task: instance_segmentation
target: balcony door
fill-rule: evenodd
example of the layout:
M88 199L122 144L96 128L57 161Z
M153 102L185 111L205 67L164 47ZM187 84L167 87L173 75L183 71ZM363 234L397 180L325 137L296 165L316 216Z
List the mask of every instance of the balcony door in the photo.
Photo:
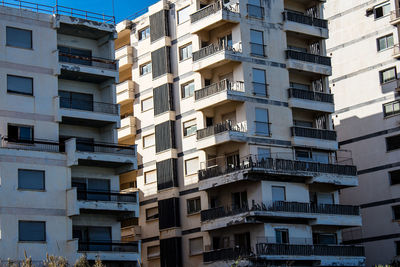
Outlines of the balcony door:
M234 235L235 247L235 249L240 249L238 250L242 253L245 253L251 251L250 238L250 233L248 232L245 233L237 234Z
M72 187L76 187L78 191L78 200L105 201L110 201L110 196L108 192L110 192L110 181L106 179L94 179L76 178L72 178Z
M74 109L78 110L93 111L94 109L93 95L91 94L80 93L65 91L59 91L60 101L60 107L63 108Z
M232 210L242 209L246 209L248 207L247 192L245 191L241 192L238 192L232 193Z
M239 167L240 166L240 162L239 153L237 152L229 154L226 157L226 166L228 170L233 170Z
M111 227L84 226L73 226L73 238L79 239L79 251L111 251L112 249L111 244L112 240L111 235Z
M226 48L232 48L233 46L232 35L231 33L229 34L219 38L219 45Z

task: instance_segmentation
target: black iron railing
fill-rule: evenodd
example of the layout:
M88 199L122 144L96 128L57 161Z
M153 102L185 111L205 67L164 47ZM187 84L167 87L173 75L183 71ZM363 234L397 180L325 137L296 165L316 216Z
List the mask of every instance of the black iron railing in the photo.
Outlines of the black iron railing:
M330 103L334 103L334 101L333 94L324 93L320 92L305 90L293 88L289 88L288 90L289 94L289 98L294 98L310 100L314 101Z
M99 102L75 99L67 97L60 97L60 107L62 108L80 110L96 112L101 113L105 113L109 114L118 115L119 113L119 106L118 104L114 104Z
M365 255L364 247L354 246L327 245L308 245L286 244L259 243L256 246L256 251L257 255L285 255L290 256L294 255L299 256L341 256L360 257L364 257Z
M82 252L101 251L125 252L139 252L138 247L138 242L128 242L108 240L101 241L95 240L97 241L83 241L79 240L78 243L78 251Z
M321 19L312 17L307 15L298 13L299 12L286 11L284 13L283 12L284 20L292 21L298 23L304 24L306 25L310 25L323 28L328 28L328 21L326 20Z
M124 193L109 191L87 190L78 189L77 194L78 200L97 201L116 202L120 202L137 203L137 194L135 193Z
M192 56L193 62L197 61L217 53L221 51L224 51L241 52L240 45L238 48L228 45L212 44L210 45L205 47L195 52L193 52Z
M341 175L354 176L358 175L356 166L348 165L330 164L315 162L302 161L276 158L260 158L254 155L250 155L241 159L241 162L231 166L215 165L198 171L199 180L203 180L243 170L269 172L275 173L279 172L286 173L291 173L292 175L309 176L313 176L313 173L328 173Z
M18 149L27 150L37 151L50 152L59 152L59 143L55 141L45 140L36 139L30 140L23 140L16 138L5 137L1 137L1 147L6 148Z
M291 59L303 61L313 63L329 66L331 66L331 58L329 57L322 56L309 53L299 52L301 51L290 50L286 50L286 53L287 59Z
M219 92L226 91L236 91L243 92L245 91L244 86L244 82L238 82L240 81L234 82L230 82L229 80L225 79L221 81L205 87L201 89L194 92L195 94L195 100L198 100L215 94Z
M117 61L115 60L106 59L97 57L90 56L84 56L77 54L69 53L60 51L59 54L59 61L62 62L72 63L82 65L92 66L102 68L113 70L117 70Z
M337 136L336 131L321 129L312 128L295 126L291 128L292 132L292 136L304 137L318 139L326 140L335 141L337 140Z
M227 121L205 128L206 129L197 130L197 140L198 140L211 136L224 132L230 131L241 132L247 132L247 126L245 122L239 123L235 125L232 124L232 121Z
M77 151L86 152L95 152L106 153L117 154L132 155L136 155L136 146L125 146L113 144L100 143L96 143L85 141L76 140L76 149Z
M203 262L213 262L218 261L233 260L237 260L238 258L242 258L247 257L251 255L251 251L249 249L245 249L238 247L234 247L236 248L225 248L209 251L203 253Z

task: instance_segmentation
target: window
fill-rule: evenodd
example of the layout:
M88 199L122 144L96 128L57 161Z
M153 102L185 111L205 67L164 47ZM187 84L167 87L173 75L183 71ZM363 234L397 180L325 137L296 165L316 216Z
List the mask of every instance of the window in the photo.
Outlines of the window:
M145 184L149 184L152 183L157 182L157 174L156 170L152 170L154 171L145 172L144 176L145 182Z
M377 47L378 51L380 51L388 48L393 47L394 43L393 35L391 34L377 39Z
M258 135L262 135L269 136L270 134L269 127L268 110L266 109L256 108L255 111L255 117L256 121L255 122L256 130L256 134Z
M400 114L400 101L395 101L383 105L384 115L384 117L392 116L393 115Z
M400 241L395 241L396 249L396 256L400 256Z
M311 151L307 150L300 150L296 149L295 152L296 160L305 161L312 161L312 156Z
M73 92L65 91L59 91L60 101L60 107L62 108L75 109L80 110L93 111L94 109L93 95L91 94Z
M261 56L265 56L264 41L263 33L262 31L254 30L250 30L250 38L251 42L250 43L251 55Z
M400 220L400 206L392 206L392 208L394 220Z
M257 151L258 160L267 159L271 157L271 152L269 148L263 148L259 147L258 146Z
M153 98L151 97L146 99L145 99L141 101L141 106L142 112L147 111L153 109Z
M189 44L179 48L179 56L181 61L192 57L192 45L191 43Z
M191 214L196 213L200 211L201 211L201 206L200 197L196 198L190 199L187 200L187 214Z
M158 245L154 246L151 246L147 247L147 257L148 259L159 258L160 256L160 246Z
M34 170L25 170L19 169L18 172L18 189L37 190L44 190L45 188L45 173L44 171Z
M61 62L68 62L76 64L92 66L92 51L90 50L73 48L69 47L62 46L58 46L58 49L60 53L59 60Z
M252 70L253 78L253 94L255 95L264 96L268 96L267 91L266 77L265 70L258 69L254 69Z
M189 20L190 18L190 6L188 6L186 7L181 9L177 11L178 24L184 23L185 22Z
M18 224L19 230L19 241L46 241L46 239L45 222L37 221L19 221L19 226Z
M337 239L336 234L324 233L313 233L313 242L314 244L327 245L336 245L337 243Z
M298 83L292 82L290 82L290 88L292 88L302 90L306 90L306 91L310 90L310 85Z
M199 165L198 158L192 158L194 159L185 160L185 175L189 175L196 174L199 168Z
M390 171L389 174L391 185L393 185L400 184L400 169L398 170Z
M199 238L195 238L189 239L189 244L190 256L202 254L203 250L203 237L197 237Z
M6 45L9 46L21 48L32 49L32 31L28 30L11 27L6 27Z
M155 145L155 134L151 134L151 135L144 136L143 139L143 148L147 148Z
M383 4L374 8L374 13L375 19L377 19L385 16L389 14L390 12L390 4L391 3L387 2Z
M150 220L158 219L159 217L158 207L156 207L152 208L146 209L146 219L147 221Z
M15 93L27 95L33 95L33 78L10 75L7 75L7 92L11 93Z
M138 32L139 40L140 41L148 38L149 36L150 38L150 27L147 27L143 29Z
M396 136L387 137L386 140L387 151L391 151L400 148L400 135L396 135Z
M286 200L285 187L281 186L272 186L272 199L274 202L277 201L284 201Z
M196 120L192 120L183 123L183 133L185 137L188 136L190 136L196 133L197 129L197 127Z
M380 79L381 83L384 83L392 81L397 79L397 76L396 67L394 67L381 71L380 72Z
M275 229L276 243L279 244L288 244L289 242L289 236L288 229Z
M238 192L232 193L231 198L232 196L232 208L233 210L238 209L248 208L247 192L245 191L241 192Z
M193 81L191 81L191 82L183 84L181 87L181 94L182 98L187 98L193 96L195 87L195 85Z
M147 75L145 74L151 73L152 69L152 63L150 62L143 64L140 66L140 76Z
M313 123L314 122L310 121L294 120L294 126L303 127L309 128L313 128Z
M33 127L31 126L24 126L10 125L9 123L8 128L8 140L14 142L33 142L34 139L33 134Z
M249 18L250 17L259 18L263 18L263 9L261 6L260 0L249 0L248 2L247 9Z

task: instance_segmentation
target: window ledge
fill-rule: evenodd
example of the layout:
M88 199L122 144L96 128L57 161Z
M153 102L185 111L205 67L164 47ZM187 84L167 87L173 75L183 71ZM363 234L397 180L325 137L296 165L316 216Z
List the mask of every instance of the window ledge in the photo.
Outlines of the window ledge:
M198 256L203 254L203 252L198 252L194 253L189 255L190 256Z
M160 220L158 219L160 218L156 218L152 219L146 219L146 224L148 222L152 222Z
M179 60L179 63L182 63L189 60L190 59L192 59L192 57L189 57L181 60Z
M47 241L18 241L18 243L29 244L47 244Z
M30 51L34 51L34 49L32 48L27 48L15 46L10 45L6 45L6 47L14 48L26 50Z
M23 192L23 191L34 192L47 192L47 190L43 189L44 190L36 189L31 189L17 188L17 190Z

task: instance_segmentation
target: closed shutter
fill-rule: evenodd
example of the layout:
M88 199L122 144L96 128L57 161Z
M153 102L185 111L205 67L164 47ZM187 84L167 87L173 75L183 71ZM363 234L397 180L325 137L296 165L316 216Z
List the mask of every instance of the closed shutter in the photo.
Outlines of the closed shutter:
M174 110L173 105L173 85L171 84L165 84L153 89L154 110L154 115L158 115L163 113L167 111Z
M151 42L153 42L165 36L169 36L169 31L168 22L169 24L168 17L168 10L162 10L150 16L150 38Z
M156 153L158 153L169 149L176 148L175 139L175 121L167 121L162 123L155 126L156 146Z
M169 188L174 187L178 187L177 168L177 159L169 159L156 163L157 175L157 186L158 190L166 189Z
M162 239L160 241L160 266L163 267L181 267L182 265L182 238L180 237L172 237L174 238Z
M168 198L170 199L166 199L158 201L159 219L159 228L160 230L174 227L179 227L181 226L180 221L180 217L179 198Z
M168 73L171 73L170 58L170 47L162 47L157 50L156 50L151 53L152 63L152 69L153 79Z

